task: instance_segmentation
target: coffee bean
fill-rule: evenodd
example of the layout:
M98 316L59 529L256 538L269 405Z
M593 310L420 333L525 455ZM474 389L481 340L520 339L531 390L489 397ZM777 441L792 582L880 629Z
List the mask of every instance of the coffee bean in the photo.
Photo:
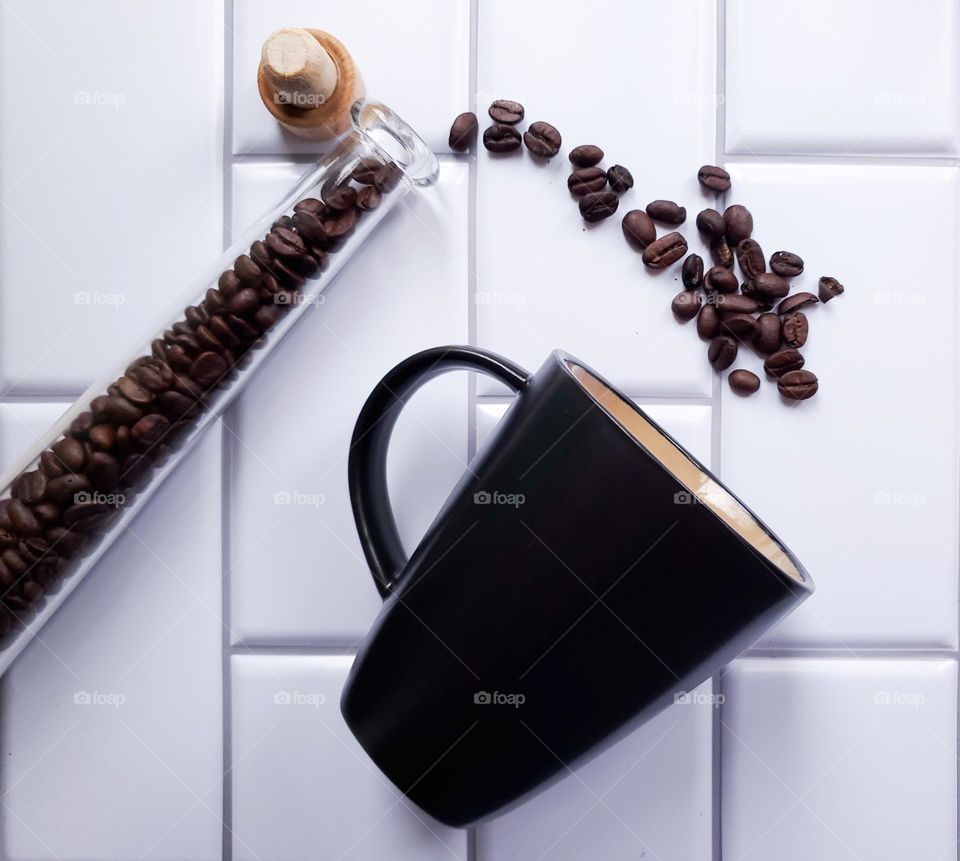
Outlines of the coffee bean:
M375 209L380 205L382 198L382 194L375 186L365 186L358 191L357 202L357 208L362 211L371 211Z
M93 415L98 423L106 422L116 424L132 424L142 416L142 411L124 398L119 396L100 396L92 400L90 405Z
M324 242L334 239L338 239L347 235L353 230L357 222L358 217L355 210L347 210L345 211L329 211L320 218L321 228L325 236ZM291 279L290 274L281 263L277 260L276 271L282 283L299 282L303 279Z
M150 447L155 445L163 439L170 427L170 422L164 415L154 413L144 417L131 427L131 436L142 445Z
M746 277L752 279L766 271L766 264L764 254L759 244L751 237L740 242L736 247L737 258L741 269Z
M614 214L619 206L619 199L614 192L605 191L590 193L581 198L579 205L580 212L585 221L592 223L600 221Z
M789 347L794 348L803 347L806 343L809 331L809 325L806 317L803 312L797 311L782 317L782 334L784 343Z
M106 452L94 452L89 457L86 473L93 487L105 491L115 487L119 484L120 472L120 463L116 458Z
M243 317L249 316L259 307L260 303L259 295L257 291L250 288L243 288L233 297L228 304L228 311L232 314Z
M675 225L682 224L686 218L686 209L672 201L666 200L655 200L648 204L646 208L647 213L653 220Z
M724 237L720 237L713 240L710 245L712 260L713 258L715 264L730 269L734 267L734 253Z
M701 167L698 173L698 180L704 187L712 191L719 192L729 190L731 186L731 180L728 172L718 166L706 165Z
M306 211L294 213L293 222L299 234L312 243L322 242L327 238L327 234L324 228L323 223L317 215ZM373 186L365 186L363 190L366 191L371 190L376 193L379 194Z
M483 144L488 151L496 153L506 153L513 152L519 149L521 145L521 135L515 128L505 125L495 124L486 129L483 135Z
M728 378L728 382L731 389L738 394L749 395L756 392L760 386L760 378L752 372L744 369L738 369L730 373Z
M240 281L234 270L227 270L218 278L218 288L220 292L224 297L228 298L234 294L240 287Z
M818 298L811 293L803 291L792 295L782 300L777 308L777 313L782 316L789 314L800 309L810 304L814 304L819 302Z
M713 338L719 333L720 321L719 315L714 304L703 304L699 312L697 320L697 327L698 335L702 338L708 340Z
M580 145L571 150L568 157L570 162L577 167L582 168L592 167L600 163L604 157L604 151L595 145Z
M634 179L628 168L618 164L612 166L607 172L607 180L611 188L618 193L623 193L634 187Z
M523 135L523 140L530 152L535 156L545 159L549 159L555 156L559 152L562 142L561 135L555 127L543 121L537 121L532 123Z
M764 369L770 376L779 377L788 372L798 370L804 366L804 359L801 353L796 349L788 348L776 352L767 357L764 363Z
M642 250L656 239L656 228L652 220L643 210L631 210L624 217L622 221L622 231L629 244L636 250Z
M752 341L755 337L757 333L757 325L756 320L751 314L737 313L733 313L729 314L723 313L721 308L721 331L725 333L733 336L742 341Z
M696 221L696 225L699 231L708 239L716 239L722 237L725 232L725 223L723 217L717 210L708 208L700 212L697 216Z
M753 228L753 216L743 205L736 204L727 208L724 213L725 231L727 242L734 247L745 239L750 238Z
M241 255L234 261L234 270L242 286L249 286L256 287L261 279L263 272L259 265L252 260L248 255Z
M259 307L251 319L251 322L256 326L265 331L271 328L278 320L287 306L283 304L272 303Z
M471 112L464 112L457 116L451 126L448 142L451 149L458 152L464 152L469 150L475 142L478 130L478 121L476 115Z
M686 290L695 290L703 286L704 282L704 266L702 258L697 254L690 254L684 261L681 271L681 279Z
M378 159L373 157L366 157L359 160L351 173L351 178L360 185L374 186L383 163ZM322 203L314 199L306 199L294 207L295 212L305 210L317 215L322 214L324 207Z
M792 370L782 375L778 381L778 391L785 398L791 400L806 400L818 392L818 379L815 374L807 370Z
M825 303L838 296L844 292L844 285L840 283L837 279L829 276L823 276L819 279L818 288L818 295L821 302Z
M489 117L497 123L509 125L513 125L518 123L524 119L525 112L523 107L519 102L508 100L496 100L491 105L488 110Z
M672 299L671 307L674 314L682 321L689 321L698 315L702 302L702 298L698 292L687 290L683 290Z
M770 267L773 272L786 278L793 278L799 276L804 271L804 262L800 256L788 251L778 251L773 254L770 259Z
M90 481L85 475L68 474L52 479L48 482L46 497L47 501L59 506L63 506L74 502L75 494L84 493L90 489Z
M781 322L777 314L769 313L763 313L757 319L757 335L754 341L754 346L757 351L763 354L770 354L779 350L782 343L781 328Z
M100 424L93 427L89 433L89 438L92 445L95 450L106 451L110 450L114 444L116 436L116 430L111 424Z
M267 236L265 242L272 257L279 258L284 261L289 260L294 260L301 256L306 250L303 238L292 232L283 228L273 229ZM243 285L247 287L258 285L252 285L249 282ZM339 212L344 210L334 210Z
M41 503L33 506L32 512L41 524L46 525L52 524L58 521L60 514L60 509L56 506L50 503Z
M715 303L722 316L733 314L752 314L757 312L758 306L757 301L750 297L734 294L720 294L715 297Z
M736 277L732 271L722 266L717 265L710 268L706 273L704 279L704 283L705 289L711 292L727 293L731 294L736 292L739 285Z
M607 182L606 173L601 169L596 167L580 168L569 175L567 182L568 188L571 194L580 197L592 192L599 192L605 189Z
M717 335L711 342L708 351L708 359L715 370L719 372L725 370L731 366L736 359L738 351L738 343L736 339L727 335Z
M186 418L191 418L199 412L199 406L194 399L177 391L169 391L160 395L157 402L161 411L173 422Z
M753 291L760 297L769 300L774 300L782 298L789 293L789 283L780 276L773 273L762 273L751 279Z
M76 439L72 437L65 437L52 446L52 450L58 461L67 471L74 472L81 472L85 461L85 452L82 444Z
M11 492L12 496L28 505L35 505L41 502L44 496L48 479L43 472L38 469L20 473L12 483Z
M227 364L221 354L213 352L205 352L198 357L190 368L190 376L204 388L214 385L222 379L228 370Z
M124 376L119 378L116 384L119 393L129 401L139 407L146 405L152 402L154 398L153 392L129 376Z
M643 252L642 259L644 264L651 269L662 269L668 267L687 254L688 248L685 238L679 232L671 232L650 243Z

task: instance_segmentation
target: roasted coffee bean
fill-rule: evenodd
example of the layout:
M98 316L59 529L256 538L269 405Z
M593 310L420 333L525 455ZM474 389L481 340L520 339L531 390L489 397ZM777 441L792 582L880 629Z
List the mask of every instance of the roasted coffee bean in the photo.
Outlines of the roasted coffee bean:
M717 239L724 236L725 232L725 223L723 217L717 210L708 208L701 211L697 216L696 221L696 225L699 231L708 239Z
M683 321L689 321L698 315L702 302L702 298L698 292L687 290L682 290L672 301L671 306L672 310L676 317Z
M82 470L85 460L85 452L82 444L76 439L72 437L65 437L57 442L51 447L59 462L65 469L71 472L78 472Z
M708 351L708 359L713 367L718 372L725 370L731 366L736 359L738 351L738 343L736 339L728 335L721 334L712 339Z
M713 240L710 245L711 255L715 264L732 270L734 264L734 253L724 237L720 237Z
M233 297L228 304L228 311L232 314L242 317L250 316L260 305L260 299L257 291L250 288L243 288Z
M356 210L351 209L343 211L329 211L322 216L320 220L322 229L325 236L325 241L331 239L338 239L348 234L355 228L358 218ZM281 282L289 278L287 271L281 263L277 268ZM303 279L296 279L299 284Z
M9 548L0 553L0 558L15 581L20 581L27 572L29 565L26 559L15 549ZM3 597L9 602L11 596L8 594Z
M780 348L782 343L781 322L777 314L770 313L763 313L757 319L757 335L754 341L754 346L757 351L764 355L777 352Z
M196 328L206 322L209 316L206 310L200 305L189 306L185 309L184 314L186 320L192 328Z
M612 190L618 193L623 193L634 187L634 178L628 169L621 165L617 164L608 169L606 174L608 182Z
M759 311L757 301L750 297L734 294L721 294L716 296L714 302L722 316L734 314L752 314Z
M349 185L340 185L331 191L325 192L323 198L325 203L330 209L339 210L346 210L355 207L358 195L357 189ZM291 241L281 232L282 228L276 231L287 241Z
M297 202L293 208L293 212L306 211L316 214L323 210L323 204L319 199L313 198L304 198ZM356 180L356 167L351 175Z
M787 348L778 351L768 356L764 363L764 369L770 376L779 377L788 372L798 370L804 366L804 359L801 353L797 349Z
M327 237L322 221L316 214L306 211L294 212L293 219L294 225L299 234L311 243L316 243L324 241ZM363 192L371 190L378 194L373 186L364 186Z
M733 248L745 239L750 238L753 228L753 216L743 205L736 204L729 207L724 211L725 233L727 241Z
M98 423L106 422L116 424L131 424L142 416L142 411L124 398L119 396L100 396L93 399L90 404L94 417Z
M294 260L300 257L306 250L303 238L292 232L283 228L278 228L267 235L265 242L272 257L280 258L282 260ZM344 210L334 210L339 213Z
M154 413L144 417L131 427L131 436L140 444L148 447L156 445L165 435L170 427L170 422L164 415Z
M47 486L46 500L58 506L73 504L75 495L89 491L91 485L87 476L68 473L62 476L50 479Z
M686 218L686 209L672 201L666 200L654 200L646 206L646 212L653 220L675 225L682 224Z
M276 324L283 312L286 306L279 303L274 303L261 306L252 317L253 324L266 331Z
M585 221L592 223L598 222L613 215L617 210L620 200L614 192L605 191L590 193L581 198L579 205L580 212Z
M509 125L515 125L524 119L525 113L524 107L519 102L502 99L493 101L488 110L489 117L497 123Z
M368 157L360 160L351 173L351 178L359 184L373 186L376 182L382 163L379 159ZM322 214L324 207L319 201L313 200L310 205L301 207L317 215ZM301 208L299 204L294 208L296 212ZM307 204L306 200L300 204Z
M478 121L476 115L472 112L464 112L457 116L450 127L448 142L451 149L458 152L465 152L470 150L476 140L478 129Z
M228 270L223 272L218 280L218 290L226 299L231 296L240 288L240 280L237 275L233 270Z
M216 288L209 288L206 293L203 304L208 313L212 316L220 312L224 305L224 297ZM155 349L154 354L157 358L162 360L165 358L165 354L158 356Z
M710 268L706 273L704 277L704 283L705 289L711 292L715 292L727 294L731 294L737 291L739 284L736 277L731 270L719 265Z
M399 166L391 161L381 166L375 175L374 186L383 193L389 193L398 185L402 177L403 173Z
M66 468L62 464L59 459L53 452L48 450L40 454L40 468L48 478L59 476L66 472Z
M365 186L358 191L357 204L357 208L362 211L371 211L375 209L381 204L382 194L375 186ZM321 262L322 267L325 262Z
M752 315L743 313L723 313L721 308L721 331L725 333L733 336L742 341L752 341L755 337L757 333L757 324L756 320Z
M545 159L549 159L555 156L559 152L562 142L561 136L557 129L548 123L541 121L532 122L523 135L523 140L529 151L535 156Z
M681 279L686 290L695 290L703 286L704 282L704 266L702 258L697 254L690 254L685 259L681 271Z
M262 271L259 265L252 260L248 255L242 254L234 261L234 270L239 280L240 285L256 287L258 284L262 275Z
M794 348L799 348L804 346L807 340L809 329L808 320L803 312L797 311L782 317L782 335L784 343L789 347Z
M604 157L604 151L595 145L580 145L571 150L568 156L570 162L578 168L585 168L592 167L600 163Z
M214 385L221 380L228 370L227 364L221 354L213 352L204 352L196 359L189 372L191 377L204 388Z
M292 218L287 215L280 215L271 226L273 229L281 227L288 229L293 229Z
M800 256L788 251L778 251L773 254L770 259L770 265L771 271L785 278L793 278L799 276L804 271L804 262Z
M139 407L146 405L152 402L154 398L154 394L147 388L128 375L119 378L116 384L120 394L129 401Z
M706 188L715 192L722 192L730 189L731 185L730 175L724 169L717 166L706 165L701 167L698 173L698 181Z
M818 303L819 299L811 293L804 291L789 296L781 301L777 308L777 313L783 316L796 311L810 304Z
M32 507L33 513L39 522L44 526L49 526L58 522L60 514L60 509L51 503L41 503Z
M631 210L624 217L621 225L623 233L628 243L636 250L643 250L656 239L656 228L652 220L643 210Z
M818 295L821 302L825 303L838 296L844 292L844 285L840 283L837 279L829 276L823 276L819 279L818 288Z
M736 254L741 269L746 277L752 279L766 271L766 264L764 254L759 244L751 237L740 242L736 247Z
M95 450L104 451L108 451L113 447L116 436L116 430L111 424L98 424L91 429L89 433L89 439L91 444Z
M235 335L222 316L211 318L210 327L211 331L218 341L222 343L227 349L232 349L238 346L240 342L238 337ZM177 370L183 372L188 372L194 363L188 360L187 368L178 368Z
M58 527L49 528L45 533L45 537L53 549L65 556L75 553L83 547L87 540L85 536L71 531L63 527Z
M671 232L650 243L643 252L642 260L645 265L652 269L662 269L669 266L686 255L689 248L685 239L679 232Z
M93 416L90 411L83 411L74 418L69 427L69 434L78 438L83 439L94 423Z
M769 300L775 300L785 297L789 292L789 283L782 277L773 273L762 273L751 279L752 289L758 297Z
M601 168L595 167L577 169L568 177L567 184L571 194L580 197L592 192L599 192L605 189L607 182L607 175Z
M118 486L120 475L120 463L116 458L106 452L93 452L88 459L86 474L94 488L105 491Z
M778 391L785 398L791 400L806 400L818 392L818 379L815 374L807 370L792 370L782 375L778 381Z
M200 326L197 331L197 337L204 351L213 351L218 352L226 349L226 346L215 336L210 328L206 326Z
M9 499L6 504L4 520L8 520L10 525L15 532L22 536L32 536L37 534L41 531L39 523L30 508L23 502L17 499ZM50 495L50 484L55 481L60 482L74 482L82 477L70 475L50 480L47 484L47 494Z
M495 153L509 153L518 150L521 145L521 135L516 129L509 125L495 124L485 130L483 136L483 144L488 151Z
M232 331L242 342L247 341L254 341L259 337L260 333L252 324L245 319L232 314L228 314L223 318Z
M707 303L702 306L699 312L697 320L697 330L700 337L707 340L711 339L719 333L720 319L715 306L711 303Z
M110 510L109 506L104 503L87 500L78 502L68 507L63 514L63 521L65 525L79 532L89 533L95 529Z
M728 382L731 389L738 394L749 395L756 392L760 386L760 378L752 372L744 369L738 369L730 373L728 378Z
M23 472L19 474L12 484L11 491L12 496L28 505L35 505L43 499L48 479L43 472L38 469Z
M129 455L135 449L135 444L130 435L129 427L125 426L119 426L116 430L114 449L115 454L122 459Z

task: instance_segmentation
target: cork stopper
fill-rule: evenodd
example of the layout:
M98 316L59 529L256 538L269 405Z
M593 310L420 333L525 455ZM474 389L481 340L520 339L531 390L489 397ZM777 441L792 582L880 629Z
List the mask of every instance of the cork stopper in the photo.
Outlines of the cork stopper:
M328 140L342 135L351 128L350 109L354 102L365 95L363 80L349 52L337 39L324 31L300 28L285 28L272 33L263 44L258 72L258 86L262 101L274 117L293 134L311 140Z

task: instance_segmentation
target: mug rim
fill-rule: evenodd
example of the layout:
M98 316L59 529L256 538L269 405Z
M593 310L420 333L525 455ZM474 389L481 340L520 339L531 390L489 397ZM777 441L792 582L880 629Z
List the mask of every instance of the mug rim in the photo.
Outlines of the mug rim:
M696 491L686 485L680 477L674 473L596 397L588 390L574 372L573 367L580 367L608 389L671 445L705 477L716 484L727 496L743 510L757 527L767 536L794 567L796 576L782 568L753 545L729 523L721 517L711 504L704 505L713 517L736 539L746 548L770 567L780 577L793 588L800 588L809 594L815 590L814 581L806 569L789 548L763 520L675 438L655 421L632 400L592 367L575 356L561 349L554 349L550 355L562 371L602 412L608 421L634 445L641 450L685 490L695 496Z

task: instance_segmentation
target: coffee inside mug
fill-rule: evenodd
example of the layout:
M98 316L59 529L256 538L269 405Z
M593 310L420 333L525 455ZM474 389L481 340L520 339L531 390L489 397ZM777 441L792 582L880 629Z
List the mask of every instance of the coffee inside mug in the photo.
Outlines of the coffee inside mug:
M733 530L756 551L793 579L800 581L804 579L781 544L773 538L733 496L702 470L676 445L646 418L644 414L630 401L623 398L585 368L565 358L565 363L575 378L599 406L671 473L675 479L691 493L697 502L707 505L727 526Z

